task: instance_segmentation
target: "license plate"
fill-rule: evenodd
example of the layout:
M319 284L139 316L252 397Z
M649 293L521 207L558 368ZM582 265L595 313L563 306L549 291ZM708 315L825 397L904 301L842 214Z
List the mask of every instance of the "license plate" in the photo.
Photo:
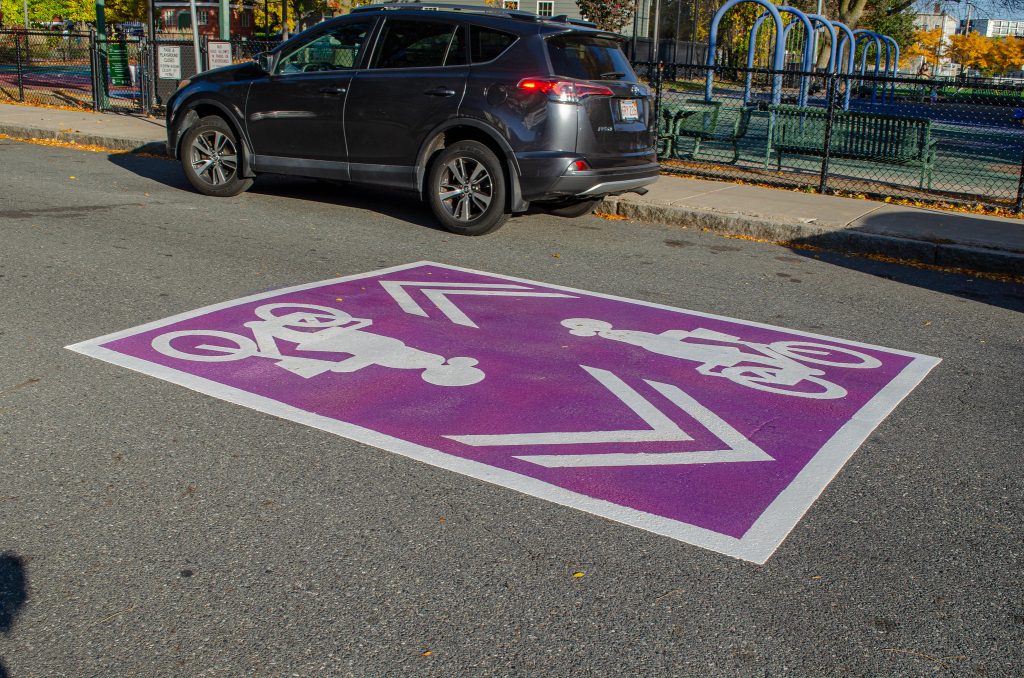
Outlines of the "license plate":
M624 99L619 100L620 114L621 118L626 121L634 121L639 119L639 109L638 100L634 99Z

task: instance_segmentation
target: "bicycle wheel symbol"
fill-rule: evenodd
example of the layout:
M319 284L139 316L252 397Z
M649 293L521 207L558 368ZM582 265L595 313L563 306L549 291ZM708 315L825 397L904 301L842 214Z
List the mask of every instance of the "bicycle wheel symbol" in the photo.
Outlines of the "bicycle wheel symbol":
M181 330L167 333L154 338L151 345L154 349L166 356L184 360L204 362L225 362L243 359L258 354L258 347L254 341L244 336L219 330ZM203 343L191 345L191 351L182 350L171 344L176 340L184 337L220 340L215 343ZM187 342L179 342L183 347Z

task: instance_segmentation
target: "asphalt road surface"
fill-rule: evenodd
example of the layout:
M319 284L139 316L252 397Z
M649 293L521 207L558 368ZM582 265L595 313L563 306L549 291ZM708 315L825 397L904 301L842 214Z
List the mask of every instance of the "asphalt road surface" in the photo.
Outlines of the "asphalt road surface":
M599 219L515 218L490 238L460 238L435 229L424 209L406 196L283 178L262 178L250 193L231 199L207 199L188 190L176 164L162 159L102 154L0 141L0 464L0 659L8 676L352 675L517 676L1020 675L1024 668L1024 595L1022 589L1024 289L1010 284L718 237L692 230ZM65 345L253 292L420 260L431 260L920 352L944 360L868 439L765 566L757 566L436 468L219 400L63 349Z

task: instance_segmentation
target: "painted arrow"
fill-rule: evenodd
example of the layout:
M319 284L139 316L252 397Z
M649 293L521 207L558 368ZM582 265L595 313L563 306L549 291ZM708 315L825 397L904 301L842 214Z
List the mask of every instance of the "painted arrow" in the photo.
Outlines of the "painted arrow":
M449 299L451 295L530 297L567 298L578 298L573 295L559 293L531 292L528 286L509 284L455 283L406 281L380 281L381 285L406 313L423 317L429 317L428 313L413 298L405 287L420 288L425 296L454 324L475 328L479 327Z
M701 464L738 462L769 461L775 460L718 416L676 386L645 379L647 384L706 428L727 446L723 449L676 452L603 453L578 455L518 455L514 458L551 468ZM694 439L643 396L610 371L580 365L586 371L643 420L650 429L571 432L555 432L444 436L469 446L525 446L606 443L632 443L689 441Z

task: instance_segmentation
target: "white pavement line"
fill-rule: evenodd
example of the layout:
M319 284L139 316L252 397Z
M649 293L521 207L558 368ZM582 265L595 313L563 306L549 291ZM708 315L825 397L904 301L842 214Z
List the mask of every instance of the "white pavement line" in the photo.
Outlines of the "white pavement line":
M476 328L479 327L452 302L446 295L506 296L522 297L577 298L567 294L553 293L502 291L483 291L432 289L424 289L424 295L432 301L442 313L455 324Z
M459 283L449 283L385 280L387 281L379 281L381 285L406 313L423 317L428 317L427 313L411 296L404 288L405 286L416 287L478 288L497 289L510 289L529 290L528 286L509 284Z
M668 465L775 461L772 457L746 438L721 418L676 386L649 380L644 381L704 426L717 437L729 446L728 449L669 453L619 453L576 455L544 455L518 456L515 458L549 467L590 467Z
M608 371L580 365L591 375L650 426L650 430L626 430L579 432L517 433L510 434L449 436L445 437L470 446L518 446L587 443L688 441L693 439L670 419L614 374Z
M507 296L520 297L577 298L572 295L550 292L532 292L526 291L534 288L522 285L491 283L456 283L388 280L379 282L405 313L423 317L429 317L427 312L414 300L405 287L420 287L424 294L445 316L455 324L475 328L479 327L449 299L446 295ZM499 290L523 290L521 291L497 291Z

